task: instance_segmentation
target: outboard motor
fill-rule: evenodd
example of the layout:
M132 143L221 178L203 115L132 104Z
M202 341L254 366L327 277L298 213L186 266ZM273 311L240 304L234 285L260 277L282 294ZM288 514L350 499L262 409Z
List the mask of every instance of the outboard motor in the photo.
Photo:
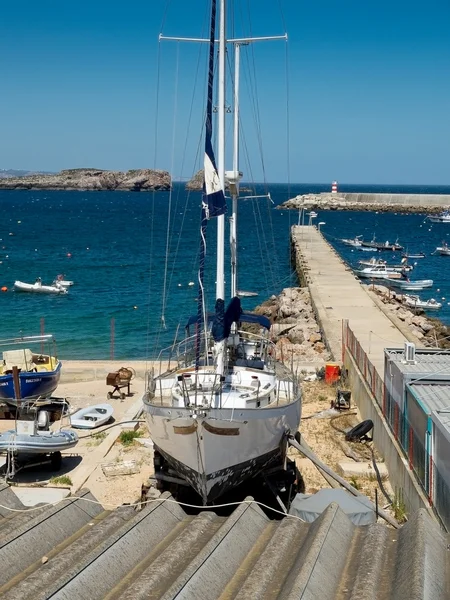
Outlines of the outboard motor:
M48 411L42 410L38 412L38 416L37 421L38 430L48 430L50 421Z

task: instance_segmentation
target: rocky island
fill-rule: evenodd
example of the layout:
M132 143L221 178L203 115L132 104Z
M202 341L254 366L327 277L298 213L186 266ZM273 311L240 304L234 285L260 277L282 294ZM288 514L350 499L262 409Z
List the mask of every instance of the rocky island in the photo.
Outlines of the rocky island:
M28 190L32 189L53 190L69 190L98 191L107 190L130 191L142 191L171 190L171 176L167 171L146 169L137 169L124 172L85 168L64 170L55 174L35 174L17 177L0 178L0 190Z

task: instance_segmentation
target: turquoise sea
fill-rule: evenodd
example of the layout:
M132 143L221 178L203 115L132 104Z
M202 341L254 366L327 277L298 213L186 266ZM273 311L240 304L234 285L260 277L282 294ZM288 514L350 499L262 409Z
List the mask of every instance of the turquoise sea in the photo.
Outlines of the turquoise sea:
M54 333L58 344L58 354L61 359L101 359L134 360L157 356L160 349L170 345L177 327L183 327L188 315L196 313L200 193L185 193L184 184L175 184L173 192L141 193L116 192L0 191L0 200L3 216L0 226L0 287L6 286L9 290L0 294L2 317L1 338ZM274 184L269 186L273 204L266 200L241 200L239 206L238 235L239 289L257 292L259 297L242 300L245 308L251 308L285 287L296 284L289 257L289 229L299 221L297 211L276 210L275 206L298 194L330 190L330 186L305 184L291 185ZM427 257L419 261L413 278L433 278L436 286L423 297L447 298L438 316L450 325L450 257L428 256L450 233L450 226L428 224L422 215L396 215L391 213L341 212L320 212L315 222L323 221L322 232L346 259L355 264L361 258L370 257L369 253L353 252L338 241L340 237L351 237L362 234L370 239L375 235L381 241L398 239L411 252L426 251ZM12 292L14 281L34 282L39 275L45 283L50 283L60 273L75 283L66 296L45 296ZM341 191L450 193L450 186L355 186L340 186ZM208 309L214 306L215 235L212 223L208 239L206 277L211 293L207 295ZM258 186L257 193L264 193L264 187Z

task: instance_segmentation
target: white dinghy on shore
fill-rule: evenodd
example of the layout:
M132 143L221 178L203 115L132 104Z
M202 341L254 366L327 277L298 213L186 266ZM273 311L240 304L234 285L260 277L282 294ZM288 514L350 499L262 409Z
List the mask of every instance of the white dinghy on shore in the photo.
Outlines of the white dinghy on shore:
M109 404L105 403L86 407L79 410L70 417L70 423L72 428L87 429L93 429L105 424L111 419L114 408Z

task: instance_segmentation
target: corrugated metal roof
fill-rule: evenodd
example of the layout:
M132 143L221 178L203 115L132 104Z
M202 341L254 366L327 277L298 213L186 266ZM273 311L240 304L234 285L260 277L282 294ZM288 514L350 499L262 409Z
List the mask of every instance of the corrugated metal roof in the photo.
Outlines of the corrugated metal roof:
M446 409L450 409L450 380L448 384L440 383L419 382L415 383L410 383L407 387L411 389L416 396L428 410L429 414L433 411L440 411Z
M413 375L422 376L429 373L431 379L450 380L450 351L445 351L440 349L420 348L416 348L415 353L415 362L405 362L404 348L385 348L385 354L391 362L395 364L402 373L406 375Z
M127 505L110 512L103 509L86 489L53 507L42 507L32 512L9 512L0 521L1 598L11 600L68 599L75 600L203 599L270 600L319 599L388 600L444 599L449 597L450 537L441 530L425 511L419 511L399 531L380 524L356 527L336 504L331 504L314 523L306 523L287 517L279 521L270 520L258 505L251 500L238 506L229 517L222 517L209 510L190 517L167 494L138 511ZM20 510L21 505L6 485L0 488L0 504Z

